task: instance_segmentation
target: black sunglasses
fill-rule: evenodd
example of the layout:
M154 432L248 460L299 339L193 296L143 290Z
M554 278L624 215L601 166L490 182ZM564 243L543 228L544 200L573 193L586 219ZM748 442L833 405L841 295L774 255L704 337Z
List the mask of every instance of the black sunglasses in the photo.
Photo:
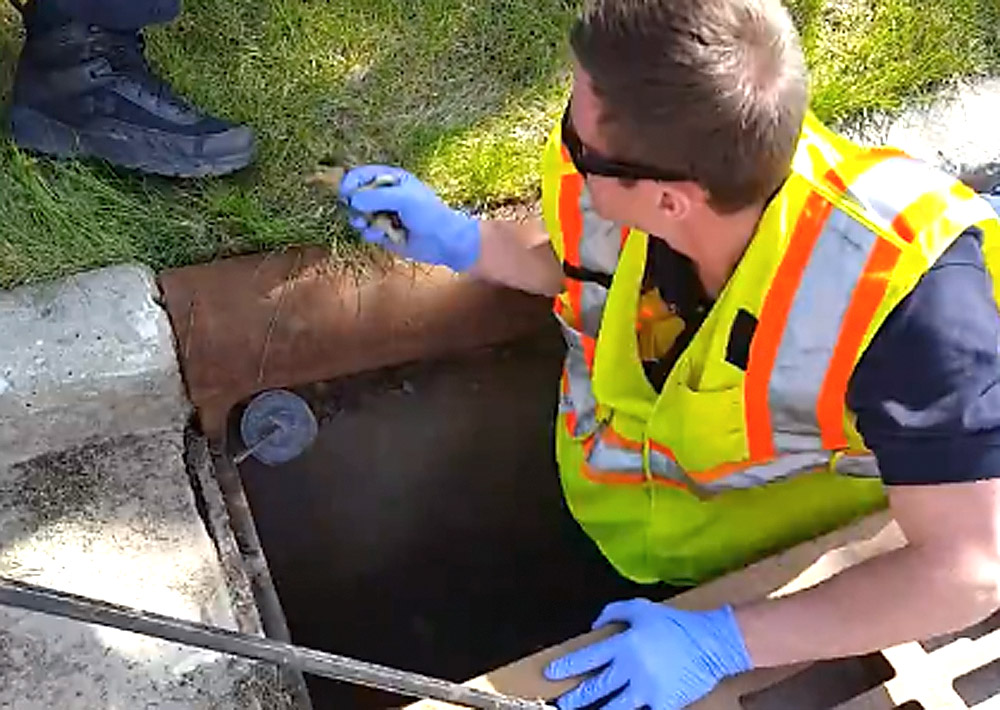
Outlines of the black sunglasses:
M568 106L563 115L561 133L563 142L578 173L584 176L592 175L631 180L651 180L668 182L691 181L690 177L679 172L666 171L643 165L606 158L584 144L576 132L571 120Z

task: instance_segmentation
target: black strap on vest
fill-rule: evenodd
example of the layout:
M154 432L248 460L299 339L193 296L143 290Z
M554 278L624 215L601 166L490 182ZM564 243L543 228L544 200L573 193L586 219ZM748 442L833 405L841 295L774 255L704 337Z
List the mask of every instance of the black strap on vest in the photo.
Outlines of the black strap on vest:
M745 372L748 368L751 345L758 323L757 319L750 313L744 309L740 309L735 316L731 330L726 352L726 361Z
M600 285L606 289L610 289L612 284L612 275L598 272L578 266L573 265L565 260L562 265L563 271L565 276L573 280L590 283L595 283Z

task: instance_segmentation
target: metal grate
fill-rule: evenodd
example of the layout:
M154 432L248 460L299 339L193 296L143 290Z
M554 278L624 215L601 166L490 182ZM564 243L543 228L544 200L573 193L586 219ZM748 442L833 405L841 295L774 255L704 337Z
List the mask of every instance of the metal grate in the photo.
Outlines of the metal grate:
M830 710L838 705L879 686L894 677L895 671L882 654L877 653L862 657L842 659L817 663L775 684L741 697L739 702L744 710Z
M988 619L965 630L952 634L937 637L920 643L926 652L933 652L957 640L962 639L978 640L987 634L1000 628L1000 614L995 614Z
M866 657L755 672L722 684L719 689L693 708L698 710L1000 710L1000 613L959 632L891 648ZM782 595L811 586L852 565L905 544L898 527L877 515L860 525L801 546L683 595L682 599L690 608L709 608L723 601L734 603L767 595Z
M911 643L864 657L813 664L803 668L751 674L698 704L696 710L962 710L1000 708L1000 615L959 633L921 643Z

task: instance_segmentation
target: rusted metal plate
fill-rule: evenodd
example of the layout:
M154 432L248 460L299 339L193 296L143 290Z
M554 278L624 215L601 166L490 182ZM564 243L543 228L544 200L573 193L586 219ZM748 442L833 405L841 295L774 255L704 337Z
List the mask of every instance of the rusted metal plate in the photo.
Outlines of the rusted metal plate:
M551 324L550 301L456 276L446 269L416 267L400 263L362 273L332 266L326 249L304 248L273 254L240 257L164 272L159 279L177 340L178 351L190 397L196 407L205 433L214 438L222 433L227 412L234 405L261 390L294 386L512 340Z

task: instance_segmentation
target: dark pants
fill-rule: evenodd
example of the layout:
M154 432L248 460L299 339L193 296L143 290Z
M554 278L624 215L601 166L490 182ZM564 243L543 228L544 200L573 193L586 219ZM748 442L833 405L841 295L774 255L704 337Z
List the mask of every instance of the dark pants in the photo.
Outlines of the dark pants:
M68 20L76 21L85 24L91 24L114 30L137 30L147 25L168 22L175 18L180 12L181 0L35 0L36 20L42 24L60 24Z

